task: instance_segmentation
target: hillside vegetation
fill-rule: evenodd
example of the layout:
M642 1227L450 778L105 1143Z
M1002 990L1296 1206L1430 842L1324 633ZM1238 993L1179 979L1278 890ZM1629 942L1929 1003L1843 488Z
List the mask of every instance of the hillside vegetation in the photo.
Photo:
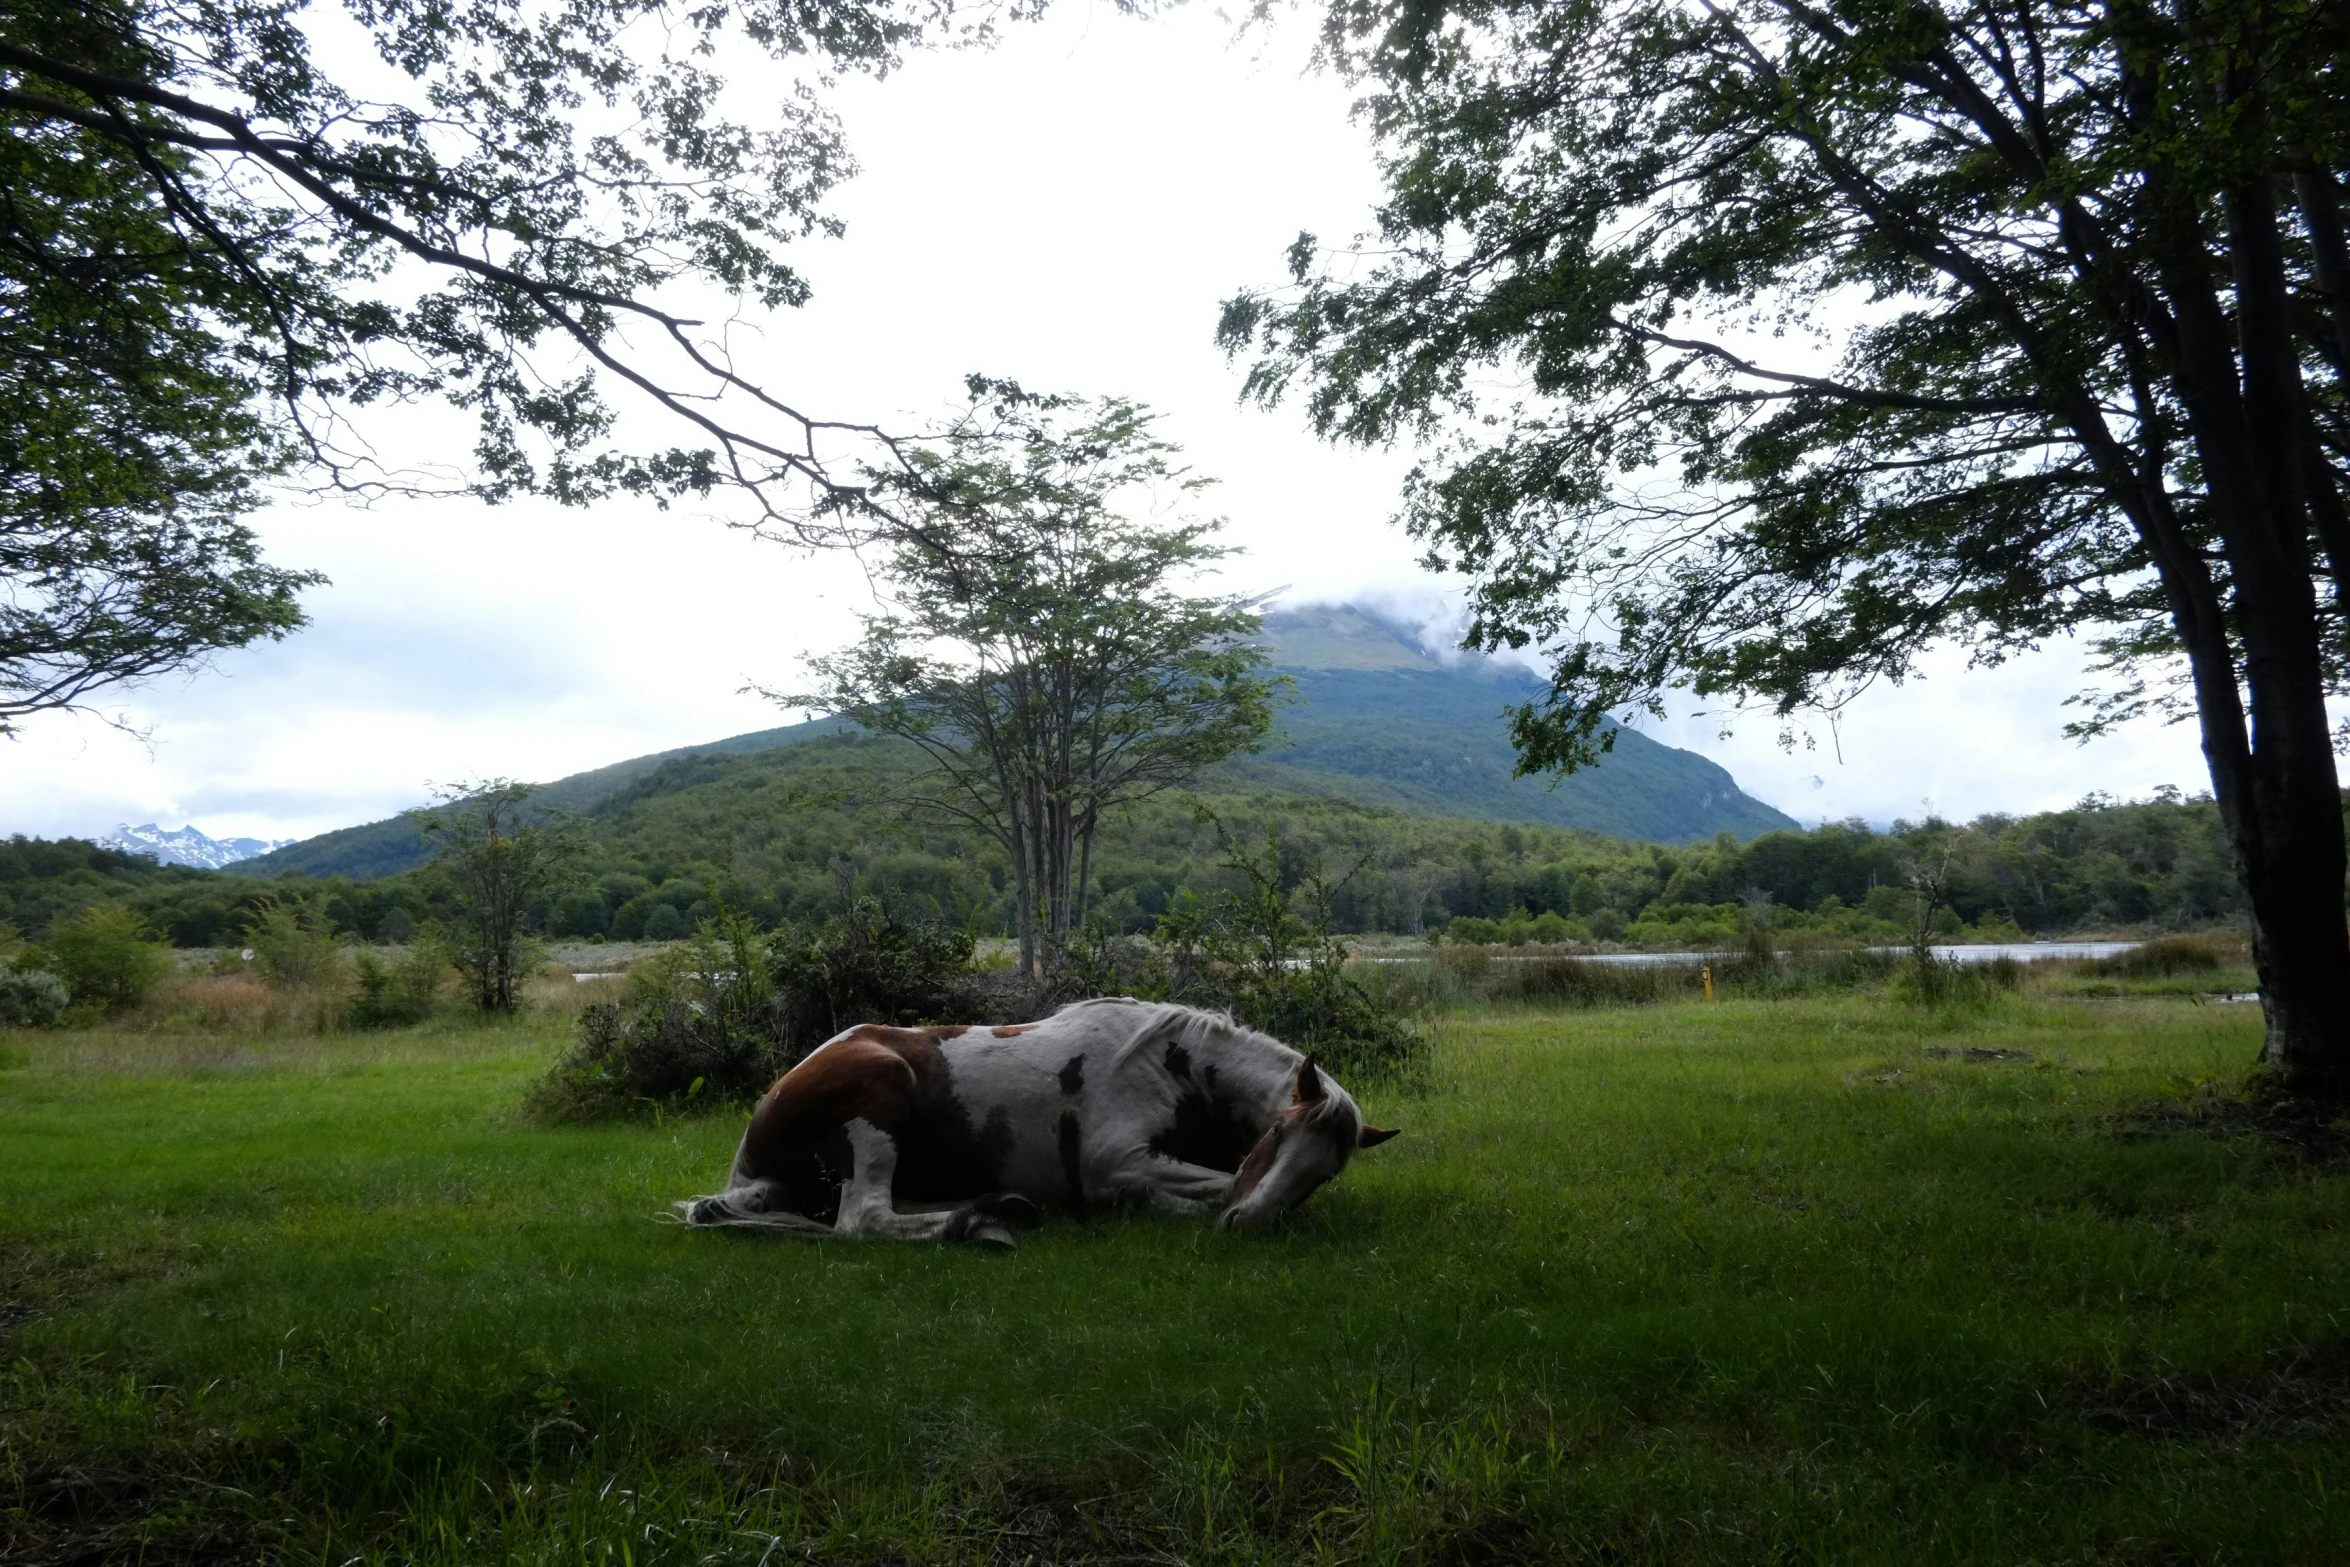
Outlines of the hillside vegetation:
M1909 914L1909 869L1949 850L1948 928L2052 934L2119 928L2186 928L2234 918L2240 903L2208 800L2086 801L2068 810L1966 823L1912 822L1881 834L1858 822L1683 846L1634 842L1583 832L1412 814L1341 800L1255 791L1159 797L1108 825L1098 865L1103 916L1112 929L1147 930L1181 893L1225 884L1225 834L1254 841L1274 827L1291 887L1315 869L1337 885L1330 913L1341 931L1423 934L1461 918L1495 922L1475 939L1582 939L1668 947L1720 943L1744 920L1879 939ZM578 885L536 911L539 926L555 936L666 939L690 930L724 897L766 924L835 910L850 886L988 935L1003 929L1002 868L984 843L947 825L906 823L890 798L910 755L888 742L844 733L776 751L676 757L620 786L581 816L592 846ZM259 898L290 893L320 902L337 930L366 939L400 939L433 916L428 892L414 872L379 878L256 878L157 865L87 844L18 839L0 846L0 917L37 938L54 915L99 902L128 902L183 946L233 941Z
M1263 793L1329 798L1408 812L1559 827L1656 842L1707 840L1726 830L1743 839L1796 825L1790 817L1744 794L1719 765L1631 730L1618 730L1614 748L1601 765L1564 779L1518 778L1505 724L1505 709L1538 695L1541 683L1521 667L1469 655L1442 661L1424 649L1411 629L1355 606L1281 612L1265 617L1265 634L1294 698L1278 708L1274 738L1260 751L1207 771L1199 785L1212 794ZM548 805L586 810L635 793L656 773L685 788L704 775L670 765L776 751L844 732L838 719L821 719L640 757L547 783L540 798ZM426 853L412 820L395 817L320 835L234 866L236 874L377 877L415 868Z

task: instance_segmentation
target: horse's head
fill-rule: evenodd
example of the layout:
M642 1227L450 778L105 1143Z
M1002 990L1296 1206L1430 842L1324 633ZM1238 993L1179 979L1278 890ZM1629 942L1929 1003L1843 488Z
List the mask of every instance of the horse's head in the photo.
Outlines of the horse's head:
M1235 1177L1229 1203L1220 1220L1226 1227L1255 1228L1269 1224L1278 1214L1303 1202L1314 1190L1340 1172L1357 1149L1375 1146L1398 1134L1366 1125L1352 1098L1324 1075L1310 1055L1299 1066L1291 1103L1245 1157Z

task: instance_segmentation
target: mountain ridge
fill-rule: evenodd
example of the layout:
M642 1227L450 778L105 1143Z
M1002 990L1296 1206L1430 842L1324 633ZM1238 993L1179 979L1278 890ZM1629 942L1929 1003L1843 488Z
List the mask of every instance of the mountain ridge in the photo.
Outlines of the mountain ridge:
M1405 623L1361 605L1343 604L1276 611L1264 617L1274 667L1293 682L1298 700L1282 708L1267 746L1202 775L1200 784L1336 799L1403 812L1591 830L1620 838L1683 843L1727 831L1744 840L1796 822L1745 793L1719 765L1626 728L1614 727L1615 747L1598 767L1561 779L1517 778L1503 714L1545 689L1532 672L1479 654L1437 655ZM589 812L640 787L668 791L695 787L696 769L681 764L782 750L853 727L829 717L656 752L555 780L537 796L547 806ZM414 820L401 816L322 834L229 866L238 875L386 876L422 863L426 852Z
M114 833L94 841L101 847L150 856L160 864L220 869L290 846L299 840L266 840L244 837L216 840L190 824L176 830L166 830L152 822L135 827L119 823Z

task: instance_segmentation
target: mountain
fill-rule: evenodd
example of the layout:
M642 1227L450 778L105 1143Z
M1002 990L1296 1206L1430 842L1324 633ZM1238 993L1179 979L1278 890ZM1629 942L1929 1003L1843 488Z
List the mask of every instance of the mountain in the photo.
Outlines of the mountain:
M1546 684L1523 667L1474 654L1429 652L1412 629L1358 605L1280 611L1264 617L1275 664L1296 683L1298 700L1276 718L1286 737L1224 770L1257 787L1340 797L1422 815L1469 817L1594 831L1608 836L1669 843L1705 839L1725 830L1742 839L1797 825L1792 818L1742 792L1728 771L1702 757L1613 724L1614 747L1597 766L1561 779L1517 777L1503 711L1539 696Z
M393 874L422 864L427 854L416 822L404 815L293 841L275 852L235 866L239 874L373 877ZM544 804L567 810L586 811L668 765L692 758L737 756L769 751L808 739L841 732L846 726L836 719L822 719L649 754L563 778L545 786L536 798Z
M1264 620L1274 665L1295 683L1297 700L1278 711L1276 739L1202 778L1202 787L1328 798L1412 814L1584 829L1613 837L1669 843L1708 839L1725 830L1743 839L1796 823L1741 791L1724 768L1629 729L1617 729L1615 749L1597 767L1561 780L1515 779L1503 710L1540 692L1542 682L1521 667L1474 655L1433 653L1404 625L1358 605L1275 612ZM827 719L654 753L558 780L541 792L544 803L606 815L638 799L699 789L740 771L730 762L845 732L841 721ZM397 817L321 835L235 865L238 874L378 877L422 864L425 849L414 821Z
M296 840L268 841L246 837L216 840L190 825L178 830L165 830L153 822L135 827L120 824L115 833L98 841L101 847L150 856L160 864L219 869L287 847Z

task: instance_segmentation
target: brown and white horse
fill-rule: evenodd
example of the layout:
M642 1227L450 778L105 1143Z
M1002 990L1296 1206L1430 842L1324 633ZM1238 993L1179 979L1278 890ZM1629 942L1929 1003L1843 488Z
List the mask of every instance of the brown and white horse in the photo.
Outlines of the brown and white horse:
M1341 1171L1355 1151L1396 1135L1364 1124L1353 1099L1308 1057L1217 1012L1120 998L1080 1002L1041 1022L997 1027L852 1028L819 1047L776 1083L752 1114L725 1191L676 1205L689 1225L744 1227L800 1236L889 1236L1012 1244L1006 1222L1044 1211L1132 1205L1183 1214L1219 1209L1225 1226L1261 1227Z

